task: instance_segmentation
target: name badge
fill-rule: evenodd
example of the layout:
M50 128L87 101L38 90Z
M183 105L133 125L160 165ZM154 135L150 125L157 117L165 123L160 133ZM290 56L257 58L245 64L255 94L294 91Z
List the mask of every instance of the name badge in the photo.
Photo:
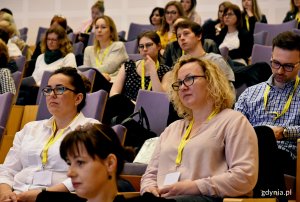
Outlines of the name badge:
M52 172L47 170L40 170L42 171L37 171L34 173L33 180L33 184L36 185L46 186L50 186L52 181Z
M177 182L178 182L180 176L180 172L173 172L166 175L163 185L164 185L164 186L173 184Z

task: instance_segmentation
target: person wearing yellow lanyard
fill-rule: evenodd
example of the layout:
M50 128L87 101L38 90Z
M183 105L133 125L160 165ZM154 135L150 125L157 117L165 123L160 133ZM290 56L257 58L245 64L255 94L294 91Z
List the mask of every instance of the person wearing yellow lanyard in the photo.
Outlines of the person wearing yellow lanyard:
M272 57L270 62L272 71L271 77L265 82L247 88L241 95L235 105L235 109L243 113L249 120L253 126L268 126L272 128L273 134L276 138L279 151L277 158L283 168L284 173L295 176L296 172L296 143L297 138L300 138L300 121L299 117L300 103L299 93L300 93L299 83L300 55L300 36L292 32L283 32L275 37L273 41L273 46Z
M231 109L234 102L234 95L227 79L221 71L211 62L190 56L182 56L171 72L170 81L172 84L168 92L177 112L183 119L177 121L169 125L161 135L145 173L142 177L141 182L141 193L150 192L157 196L168 197L174 198L179 201L220 201L223 196L231 197L245 195L251 196L253 187L255 186L258 174L258 150L256 134L253 128L247 119L242 114Z
M34 202L38 194L43 190L67 192L74 190L70 180L66 177L68 166L59 156L59 149L60 143L65 135L76 128L78 126L89 122L94 123L99 123L99 121L91 118L87 118L80 112L85 104L86 92L83 80L77 72L76 68L64 67L55 71L50 78L47 85L42 91L44 96L46 96L47 107L52 116L50 119L31 122L25 125L23 129L16 133L13 145L6 157L4 163L0 165L0 201L25 201Z
M246 30L252 34L254 33L254 31L255 23L258 22L267 23L267 20L265 15L261 13L260 9L258 5L257 0L242 0L242 4L243 10L242 15L243 23L243 27L247 29Z
M100 17L96 18L95 23L95 38L93 46L89 46L85 49L84 54L84 58L83 67L90 67L95 68L99 72L105 77L107 81L113 82L115 77L117 74L121 66L128 58L128 56L123 42L118 41L118 36L115 24L112 18L105 15ZM97 82L94 82L98 85L102 85Z
M290 9L286 14L285 18L284 18L283 22L287 22L295 19L298 21L298 29L300 29L300 1L298 0L290 0Z
M113 117L121 115L125 117L130 115L134 109L134 105L135 104L131 103L136 101L139 89L150 90L158 92L164 92L163 86L167 84L167 81L165 75L169 70L170 72L170 67L169 67L160 63L161 58L160 51L161 47L160 43L160 39L158 35L155 31L147 31L140 34L137 38L138 46L140 54L143 59L136 61L129 60L122 65L115 81L110 91L110 98L107 100L106 109L104 113L103 122L109 124Z

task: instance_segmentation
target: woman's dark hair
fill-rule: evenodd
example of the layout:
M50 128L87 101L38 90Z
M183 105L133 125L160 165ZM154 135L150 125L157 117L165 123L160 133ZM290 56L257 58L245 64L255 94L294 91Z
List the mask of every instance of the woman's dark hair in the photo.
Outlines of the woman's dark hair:
M225 16L229 10L232 10L235 15L237 19L236 25L237 29L241 29L243 25L242 16L242 11L241 13L240 7L235 4L230 4L232 5L227 5L229 6L225 8L224 11L223 16Z
M157 11L159 12L159 16L161 17L161 22L160 22L162 25L162 21L164 14L164 8L159 7L155 7L152 11L150 17L149 15L149 20L152 25L153 25L151 18L154 16L154 12Z
M154 31L146 31L144 32L139 34L137 38L137 43L139 46L139 43L141 39L141 38L145 37L148 38L153 41L156 45L160 45L161 43L159 35ZM159 50L158 57L158 61L161 62L160 60L162 56L161 57L160 52Z
M59 15L55 15L51 20L50 26L51 26L55 23L56 23L58 24L66 30L67 28L67 19L64 17Z
M103 160L106 159L109 154L114 154L117 159L117 168L116 177L118 177L122 171L124 166L124 150L120 142L118 137L112 128L106 125L102 124L94 124L88 123L73 131L66 135L62 142L60 146L60 157L66 161L68 160L68 155L74 156L79 154L79 145L83 145L85 148L89 156L94 159L97 157Z
M0 40L0 68L7 68L7 66L9 58L8 49L6 44L1 38Z
M70 78L70 83L74 88L75 93L81 93L83 94L83 98L81 102L77 107L77 112L80 112L83 108L85 106L86 98L86 90L83 79L82 78L80 74L78 73L76 68L70 67L62 67L53 72L53 73L50 77L57 74L62 74Z
M191 6L187 12L189 13L190 12L195 8L197 4L197 0L191 0ZM183 1L184 0L179 1L182 3Z

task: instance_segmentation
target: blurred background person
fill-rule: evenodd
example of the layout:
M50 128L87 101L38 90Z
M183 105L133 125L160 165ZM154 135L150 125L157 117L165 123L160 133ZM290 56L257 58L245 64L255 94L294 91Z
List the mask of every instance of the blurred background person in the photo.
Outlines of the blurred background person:
M150 24L152 24L157 32L158 31L161 29L162 25L163 18L164 14L164 9L160 7L155 7L152 11L149 17Z
M265 15L261 13L261 11L258 5L257 0L242 0L242 4L243 10L242 15L243 23L243 27L251 34L255 33L254 32L255 23L258 22L267 23L267 20Z
M286 14L285 18L284 18L283 22L285 22L296 19L298 22L298 29L300 29L300 0L290 0L290 9Z
M201 18L197 11L196 10L197 0L182 0L180 1L187 17L189 19L192 21L193 21L201 25Z

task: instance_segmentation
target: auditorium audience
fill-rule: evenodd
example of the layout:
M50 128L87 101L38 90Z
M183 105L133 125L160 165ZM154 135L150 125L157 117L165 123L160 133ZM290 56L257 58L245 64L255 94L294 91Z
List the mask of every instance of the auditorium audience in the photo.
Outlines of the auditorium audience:
M187 17L189 19L192 21L197 23L201 25L201 18L197 11L196 10L197 0L182 0L180 1Z

